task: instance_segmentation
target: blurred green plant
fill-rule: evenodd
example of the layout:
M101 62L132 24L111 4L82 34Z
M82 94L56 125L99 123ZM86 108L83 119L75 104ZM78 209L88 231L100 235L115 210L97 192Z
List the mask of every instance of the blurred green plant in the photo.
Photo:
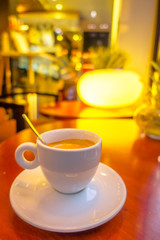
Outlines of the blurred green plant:
M144 102L136 111L134 115L135 120L138 125L145 134L152 138L160 140L160 60L156 61L152 61L150 64L151 68L150 79L151 80L150 84L146 84L146 92L144 100Z
M151 61L151 66L152 66L154 71L158 72L160 75L160 59L156 61Z
M156 105L160 107L160 59L156 61L151 61L151 68L152 66L150 77L151 75L151 84L147 86L146 102L150 103L151 104Z
M125 65L128 59L128 57L126 53L119 49L114 49L107 47L101 46L97 46L99 47L91 47L89 48L89 52L91 57L90 60L96 70L97 69L114 68L124 68Z

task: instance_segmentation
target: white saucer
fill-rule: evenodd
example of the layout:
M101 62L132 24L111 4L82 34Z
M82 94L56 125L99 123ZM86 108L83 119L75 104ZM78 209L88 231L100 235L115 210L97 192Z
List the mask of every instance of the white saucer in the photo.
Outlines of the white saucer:
M120 211L124 204L126 199L126 188L124 183L120 176L113 170L105 165L100 163L95 176L87 187L82 191L78 193L69 195L60 193L54 190L45 179L41 171L40 166L32 170L25 170L18 175L11 186L10 193L10 201L13 208L17 215L26 222L41 229L58 232L77 232L87 230L98 226L110 220Z

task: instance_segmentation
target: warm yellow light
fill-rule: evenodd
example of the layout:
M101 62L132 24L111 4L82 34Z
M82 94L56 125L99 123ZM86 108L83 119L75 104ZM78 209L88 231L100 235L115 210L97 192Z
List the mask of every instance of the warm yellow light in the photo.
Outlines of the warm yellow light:
M94 106L104 108L115 108L127 106L131 105L138 100L142 93L143 86L140 80L140 76L132 71L123 70L109 69L102 70L96 70L90 71L82 75L78 81L77 86L77 91L78 95L82 101L86 104L90 106Z
M21 4L20 4L16 7L16 11L19 13L25 12L26 10L26 6Z
M33 93L29 93L31 94L27 94L28 111L28 114L29 118L33 120L37 120L38 112L38 98L37 94Z
M74 34L73 37L74 42L75 41L79 41L80 39L79 35L78 34Z
M56 9L58 10L62 10L63 6L62 4L56 4Z
M63 36L62 35L58 35L57 38L58 41L62 41L63 40Z
M112 19L111 34L111 47L116 47L117 43L118 30L119 24L119 18L121 7L121 1L123 0L114 0L113 3Z
M20 25L20 27L19 27L21 31L26 31L30 28L29 27L28 25Z
M98 13L94 10L92 10L90 14L92 18L96 18L97 14Z
M89 130L94 132L101 136L103 144L109 149L113 149L113 146L119 146L119 147L114 149L117 155L118 151L122 151L122 149L125 149L127 155L127 153L129 154L137 137L139 133L138 131L138 127L134 121L130 121L129 119L122 120L112 119L101 119L101 122L100 120L92 119L92 122L90 119L86 120L86 118L84 121L81 119L76 121L76 128ZM128 131L125 130L127 129L131 130L130 131L128 135ZM106 155L107 162L108 161L110 161L107 157ZM105 125L105 128L101 127Z
M82 65L79 61L77 64L76 62L75 69L76 71L80 71L82 69Z

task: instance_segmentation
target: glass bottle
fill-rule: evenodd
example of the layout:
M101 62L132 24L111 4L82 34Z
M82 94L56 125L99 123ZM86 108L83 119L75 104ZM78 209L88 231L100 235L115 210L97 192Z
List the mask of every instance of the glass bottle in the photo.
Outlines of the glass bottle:
M148 136L154 139L160 140L160 74L157 72L155 72L154 75L151 89L150 94L149 101L145 104L144 104L138 109L136 111L134 115L134 118L137 124L140 128L143 133Z

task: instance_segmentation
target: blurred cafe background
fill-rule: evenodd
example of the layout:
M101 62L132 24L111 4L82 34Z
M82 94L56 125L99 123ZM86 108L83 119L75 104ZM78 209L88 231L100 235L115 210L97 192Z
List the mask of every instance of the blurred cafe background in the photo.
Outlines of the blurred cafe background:
M142 0L138 1L130 0L62 0L6 0L0 2L0 123L0 141L21 130L26 127L21 116L24 111L36 125L55 118L53 111L57 103L60 103L58 111L63 115L64 111L70 117L71 111L77 111L75 117L127 117L134 117L141 128L145 131L141 112L138 108L147 103L145 108L150 109L149 104L156 109L160 110L160 86L159 81L160 67L159 63L160 52L159 47L160 17L160 0ZM159 118L156 124L160 124ZM154 130L154 134L160 135ZM68 105L72 103L76 105Z

